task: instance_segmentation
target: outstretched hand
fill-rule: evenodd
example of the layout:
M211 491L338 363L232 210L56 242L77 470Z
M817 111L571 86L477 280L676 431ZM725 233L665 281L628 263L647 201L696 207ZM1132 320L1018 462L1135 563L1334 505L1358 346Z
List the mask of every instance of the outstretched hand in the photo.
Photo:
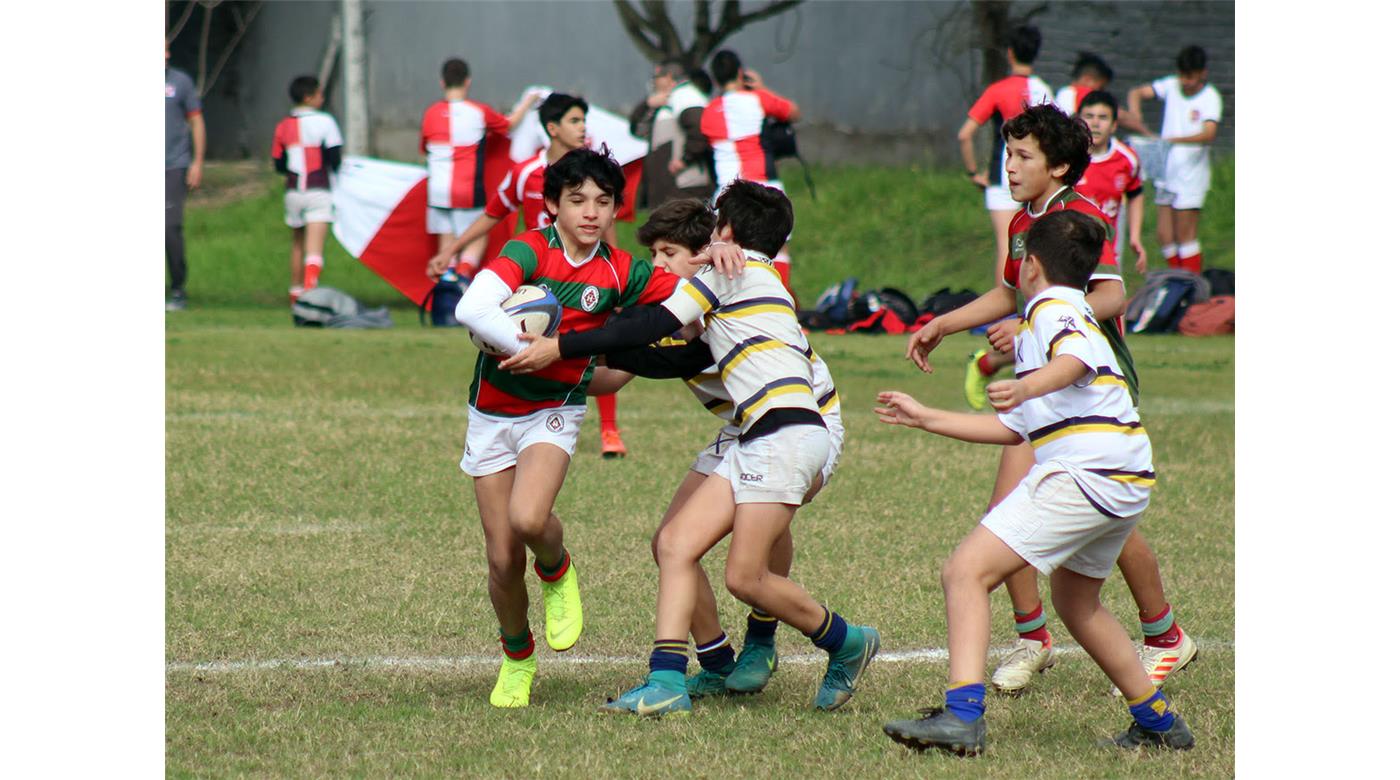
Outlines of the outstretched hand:
M901 425L922 429L931 410L907 394L896 391L884 391L877 394L877 401L884 406L875 406L874 411L884 423Z
M927 355L940 343L943 335L936 317L910 336L907 344L906 355L917 367L925 373L931 373L931 368L927 360Z
M712 264L717 272L732 280L742 273L747 261L747 257L739 246L726 242L713 242L707 246L699 253L692 257L689 262L693 265L703 265Z
M533 373L547 367L560 359L559 340L557 336L544 337L535 334L522 332L518 335L518 339L528 343L524 349L500 363L500 368L515 374Z

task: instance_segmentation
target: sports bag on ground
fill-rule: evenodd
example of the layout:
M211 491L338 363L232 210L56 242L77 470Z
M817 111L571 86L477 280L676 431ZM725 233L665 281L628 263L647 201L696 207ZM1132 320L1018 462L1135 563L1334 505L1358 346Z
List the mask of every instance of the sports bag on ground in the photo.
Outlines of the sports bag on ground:
M1124 316L1127 330L1132 333L1165 333L1174 332L1187 307L1209 299L1209 286L1202 277L1184 269L1166 269L1148 273L1144 284L1133 296L1129 302Z
M460 325L455 316L455 309L469 284L463 280L454 272L449 271L442 275L419 304L419 313L420 325L425 325L430 316L433 327L459 327Z
M801 164L805 180L814 201L817 197L815 187L806 163L798 151L796 132L791 123L767 118L763 122L760 132L760 146L768 152L770 166L765 173L771 179L777 179L776 161L786 158L794 158Z
M1183 335L1196 336L1227 335L1235 331L1235 297L1230 295L1214 296L1205 302L1193 305L1188 308L1180 321L1178 329Z
M368 311L351 296L335 288L319 286L303 293L291 307L294 325L304 327L349 328L366 328L379 329L392 327L392 322L386 306Z

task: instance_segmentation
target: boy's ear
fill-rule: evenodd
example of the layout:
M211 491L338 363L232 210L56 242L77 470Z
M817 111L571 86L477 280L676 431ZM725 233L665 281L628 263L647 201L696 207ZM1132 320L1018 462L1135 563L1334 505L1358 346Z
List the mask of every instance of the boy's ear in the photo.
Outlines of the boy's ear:
M723 227L717 227L716 230L719 240L732 243L734 242L734 234L731 224L726 223Z
M1070 163L1065 163L1052 168L1049 172L1052 178L1062 181L1070 168Z

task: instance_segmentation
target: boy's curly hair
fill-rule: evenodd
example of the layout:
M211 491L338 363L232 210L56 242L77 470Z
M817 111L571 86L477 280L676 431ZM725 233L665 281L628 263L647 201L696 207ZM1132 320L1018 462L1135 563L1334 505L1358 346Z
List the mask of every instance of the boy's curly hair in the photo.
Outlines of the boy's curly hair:
M1004 140L1016 139L1020 140L1033 135L1047 159L1047 167L1052 169L1061 165L1069 164L1069 169L1060 182L1071 187L1078 182L1090 163L1091 134L1085 122L1077 117L1072 118L1050 103L1028 107L1025 111L1003 125L1001 132Z

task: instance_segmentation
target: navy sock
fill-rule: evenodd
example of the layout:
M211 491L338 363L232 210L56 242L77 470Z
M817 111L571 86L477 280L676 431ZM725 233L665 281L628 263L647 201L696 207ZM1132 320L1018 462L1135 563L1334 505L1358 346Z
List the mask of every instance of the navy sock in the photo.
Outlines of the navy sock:
M813 632L807 635L813 642L815 646L828 652L834 652L840 649L845 641L847 634L847 623L837 614L824 607L824 618L820 626Z
M650 659L650 670L654 672L659 671L671 671L684 674L689 660L688 651L688 643L684 640L657 640L654 644Z
M718 638L704 643L696 643L696 654L702 668L713 673L726 674L733 669L735 655L726 633L722 632Z
M961 720L965 722L971 722L983 716L985 709L984 701L986 690L985 683L970 683L956 684L951 684L945 693L945 708Z
M1160 690L1154 690L1151 694L1143 698L1128 702L1129 709L1136 722L1144 728L1151 731L1162 732L1169 730L1175 722L1175 716L1170 707L1169 703Z
M772 643L779 621L774 617L757 609L753 609L748 616L745 644L748 644L756 640L761 643Z

